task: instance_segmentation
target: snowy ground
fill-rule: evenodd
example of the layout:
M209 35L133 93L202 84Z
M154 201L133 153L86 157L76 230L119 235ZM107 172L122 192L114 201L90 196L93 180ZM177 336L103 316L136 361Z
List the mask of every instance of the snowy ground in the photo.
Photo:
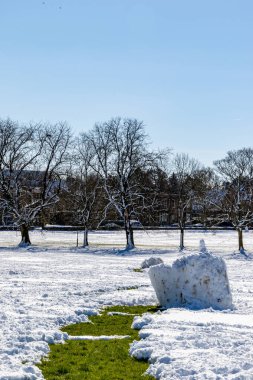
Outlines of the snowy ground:
M136 231L136 244L140 248L130 255L123 255L124 234L120 232L101 232L91 233L90 241L93 247L89 250L76 249L76 234L72 232L32 232L31 238L34 245L29 249L15 249L20 238L17 232L2 231L0 235L0 379L35 379L42 378L40 371L32 364L48 352L48 343L66 338L59 331L59 325L87 320L89 314L97 312L103 305L120 304L155 304L156 298L147 273L134 273L133 268L139 267L142 261L154 254L159 255L165 262L170 264L183 254L177 251L179 236L177 231ZM198 251L199 239L204 239L209 250L218 255L222 255L226 260L235 309L230 311L171 309L162 313L150 316L145 316L137 322L143 327L140 332L142 340L133 344L131 348L132 354L137 357L150 359L150 373L161 379L253 379L253 260L244 258L233 253L237 246L237 237L235 232L192 232L186 232L185 241L189 252ZM253 232L245 233L245 246L249 252L253 252Z

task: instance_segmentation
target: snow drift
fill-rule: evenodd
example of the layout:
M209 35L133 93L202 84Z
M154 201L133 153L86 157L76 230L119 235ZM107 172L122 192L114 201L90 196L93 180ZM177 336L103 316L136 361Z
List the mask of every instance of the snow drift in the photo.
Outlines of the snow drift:
M212 307L216 309L232 309L232 297L227 274L226 265L223 259L215 256L203 249L199 254L194 254L178 259L171 265L160 264L149 268L149 276L161 306L166 307L189 305L193 307L200 308Z

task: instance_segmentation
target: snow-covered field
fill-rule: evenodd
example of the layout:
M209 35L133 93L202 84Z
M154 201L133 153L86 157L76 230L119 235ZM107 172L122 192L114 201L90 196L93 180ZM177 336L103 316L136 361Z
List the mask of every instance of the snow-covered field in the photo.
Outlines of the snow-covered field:
M95 232L90 235L91 248L87 250L75 248L76 242L76 234L72 232L46 232L34 231L31 235L33 246L27 249L15 249L20 239L19 233L6 231L0 233L0 341L0 379L37 379L42 378L40 371L33 364L48 352L48 342L58 341L67 338L59 332L59 327L64 324L87 320L89 315L98 311L103 305L120 304L155 304L157 300L149 279L147 272L139 273L133 271L146 258L156 254L169 264L183 255L177 251L179 236L178 231L135 231L135 241L138 249L128 255L122 249L125 243L123 232ZM228 311L172 309L153 315L147 315L134 322L143 327L139 333L143 339L131 345L131 353L138 358L148 358L150 362L149 372L161 379L253 379L253 261L234 253L237 246L237 232L192 232L186 232L185 241L188 250L185 254L198 251L199 240L204 239L209 250L225 259L233 297L234 310ZM248 231L245 235L245 246L248 252L253 252L253 233Z

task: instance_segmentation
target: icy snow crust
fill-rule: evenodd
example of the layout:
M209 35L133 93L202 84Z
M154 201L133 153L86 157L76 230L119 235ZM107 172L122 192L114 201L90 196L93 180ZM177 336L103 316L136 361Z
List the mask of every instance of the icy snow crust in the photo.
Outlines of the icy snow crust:
M31 237L35 247L18 249L13 246L19 243L19 235L14 232L2 231L0 237L0 379L19 380L42 379L42 374L33 364L48 352L48 343L65 341L68 337L59 330L62 325L88 320L89 315L96 314L104 305L121 304L153 304L158 301L145 269L143 273L135 273L132 268L140 267L143 260L157 254L167 265L184 256L178 250L179 235L177 231L148 231L148 240L145 232L136 231L135 241L141 248L128 253L121 248L125 245L124 234L120 232L91 233L90 242L100 244L100 247L88 249L75 249L76 234L72 232L50 232L42 234L35 230ZM141 341L132 343L131 354L139 358L146 358L150 360L149 373L161 379L247 379L253 379L253 275L253 261L233 252L236 246L237 232L199 232L186 232L185 241L189 249L184 255L198 252L199 240L204 238L209 249L226 262L235 309L231 311L216 311L212 309L196 310L173 308L153 315L147 314L133 322L140 329ZM253 251L253 234L250 230L245 236L245 246L250 248L249 257Z
M178 259L171 266L163 264L151 266L148 273L157 296L160 305L164 307L181 306L187 306L198 308L203 308L212 307L218 309L232 309L232 296L230 290L225 261L220 257L215 256L206 251L205 253L195 254Z

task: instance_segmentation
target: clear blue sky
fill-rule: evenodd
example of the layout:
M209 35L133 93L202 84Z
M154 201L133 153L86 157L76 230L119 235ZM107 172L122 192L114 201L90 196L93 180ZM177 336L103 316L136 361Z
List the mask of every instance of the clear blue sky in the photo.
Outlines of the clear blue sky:
M211 164L214 159L222 158L228 150L253 145L253 0L10 0L0 0L0 118L10 117L22 121L50 121L67 120L76 132L90 129L96 121L105 121L114 116L133 117L143 120L154 146L169 146L177 152L185 152L207 164Z

